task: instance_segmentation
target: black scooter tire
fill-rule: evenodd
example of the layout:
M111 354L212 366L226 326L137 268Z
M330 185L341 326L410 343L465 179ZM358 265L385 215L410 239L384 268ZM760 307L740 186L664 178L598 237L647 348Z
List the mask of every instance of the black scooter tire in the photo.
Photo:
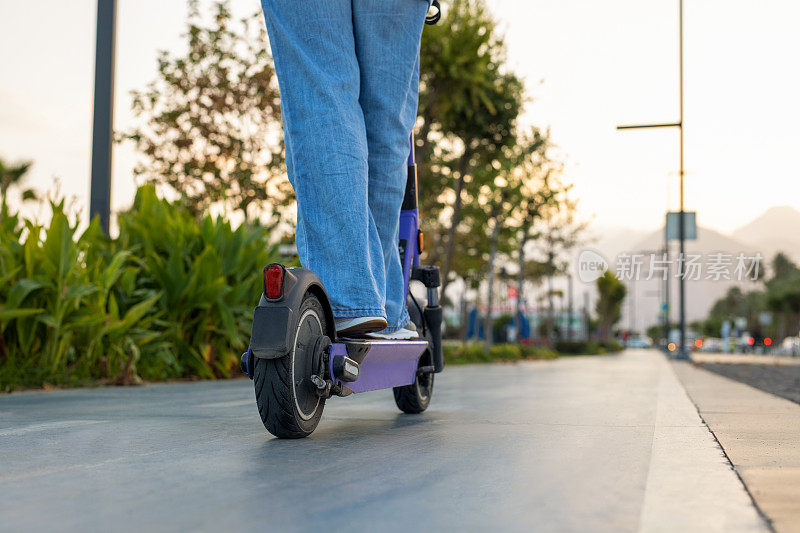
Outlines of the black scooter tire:
M309 379L312 373L319 373L322 369L322 362L312 353L317 337L326 333L325 314L321 303L314 294L307 293L304 298L298 311L298 322L291 351L282 357L274 359L265 359L255 358L253 377L256 400L258 410L265 428L273 435L280 438L302 438L308 436L316 429L323 411L325 400L314 395L314 388Z
M427 373L417 376L412 384L393 388L393 392L396 405L403 412L407 414L418 414L424 412L429 406L433 391L434 377L434 373Z
M434 373L428 373L421 375L417 375L413 383L403 386L393 388L393 393L396 405L403 412L407 414L418 414L424 412L429 406L433 391L434 381ZM409 305L409 314L418 331L422 331L422 317L414 305ZM420 365L431 365L430 347L420 358ZM429 345L431 347L431 340L427 338Z

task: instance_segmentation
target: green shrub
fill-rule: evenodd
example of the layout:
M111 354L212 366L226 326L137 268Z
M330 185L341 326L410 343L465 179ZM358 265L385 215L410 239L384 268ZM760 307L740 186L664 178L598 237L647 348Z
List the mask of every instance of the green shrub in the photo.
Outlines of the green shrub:
M581 354L585 354L594 353L589 350L592 348L591 342L559 339L554 344L554 348L558 353L566 355Z
M0 303L0 389L6 390L19 386L36 386L44 383L69 384L98 378L124 377L134 368L141 349L156 337L151 331L153 309L159 296L157 289L129 294L119 284L120 279L136 270L131 251L123 250L114 252L95 220L76 240L76 225L70 224L62 203L51 203L53 216L47 229L29 221L22 221L4 208L0 223Z
M49 384L71 385L98 380L130 384L142 377L150 380L195 376L205 378L229 376L248 340L252 311L260 291L262 267L276 258L263 228L244 224L234 230L226 220L207 216L199 222L179 206L157 198L152 186L138 190L132 210L119 216L120 236L112 240L104 235L95 219L80 236L65 214L63 202L51 204L53 216L47 229L10 213L4 205L0 214L0 390Z
M622 346L617 341L613 340L600 342L598 341L580 341L560 340L555 343L554 347L557 352L563 355L598 355L611 352L617 352L622 350Z
M446 364L461 364L509 361L517 361L523 359L551 359L557 357L557 353L546 348L514 344L499 344L491 345L488 357L485 353L483 343L445 343L443 348Z
M488 361L488 358L485 357L482 344L474 343L470 343L464 344L460 342L445 342L443 346L443 351L446 364L462 364L482 362Z
M519 346L515 344L498 344L490 346L490 360L496 360L511 361L520 359L522 354Z
M260 228L243 224L234 230L228 221L207 215L199 222L186 210L158 198L153 187L141 187L137 193L132 210L120 217L120 233L117 244L120 248L134 250L140 269L134 283L138 290L156 290L160 292L158 305L160 313L152 328L159 333L159 343L142 355L140 366L142 377L156 379L195 376L203 378L227 377L236 366L249 338L253 310L261 290L263 266L275 259L274 247L269 246L266 232Z
M557 358L559 354L554 350L544 347L529 345L520 345L523 359L553 359Z
M601 347L605 349L606 352L610 352L612 353L622 351L624 347L617 341L613 339L608 341L604 341L600 343Z

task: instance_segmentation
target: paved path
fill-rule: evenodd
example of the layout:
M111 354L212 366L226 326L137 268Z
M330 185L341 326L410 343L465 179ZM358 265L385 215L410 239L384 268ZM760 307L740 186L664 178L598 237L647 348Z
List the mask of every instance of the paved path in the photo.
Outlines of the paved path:
M736 475L683 390L666 360L654 351L630 351L618 356L564 358L549 362L453 367L438 377L430 411L419 416L399 415L387 390L330 402L318 430L308 440L284 441L270 438L260 424L249 381L186 383L142 387L21 393L0 398L0 531L93 530L319 530L395 531L453 529L509 531L763 531L767 529Z

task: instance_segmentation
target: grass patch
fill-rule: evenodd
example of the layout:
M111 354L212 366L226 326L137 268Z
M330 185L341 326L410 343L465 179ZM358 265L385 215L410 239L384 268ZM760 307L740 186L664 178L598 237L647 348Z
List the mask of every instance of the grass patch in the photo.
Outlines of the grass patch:
M464 343L455 341L445 342L443 348L446 363L455 365L464 364L503 362L513 362L523 360L535 360L554 359L560 356L585 355L598 355L620 352L623 348L617 341L567 341L563 340L555 343L555 349L529 345L505 343L492 345L489 354L485 354L483 342L472 342Z
M528 345L508 344L496 344L491 346L489 354L485 354L483 343L466 343L456 342L450 343L446 342L443 347L446 364L466 364L500 362L511 362L523 360L553 359L558 357L558 353L550 349Z
M621 344L614 340L608 341L575 341L561 340L556 342L554 347L557 352L562 355L600 355L608 353L620 352L623 348Z

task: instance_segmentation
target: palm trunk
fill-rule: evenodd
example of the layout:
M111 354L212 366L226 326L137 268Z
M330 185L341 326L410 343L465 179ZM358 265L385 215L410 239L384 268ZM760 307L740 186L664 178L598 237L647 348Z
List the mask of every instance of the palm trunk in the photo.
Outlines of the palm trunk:
M500 222L498 218L494 218L494 225L492 231L490 245L490 256L487 268L487 281L488 285L487 306L484 327L485 338L484 339L484 351L488 358L493 339L492 314L494 274L494 268L497 252L497 244Z
M445 245L445 255L441 271L441 297L444 304L447 301L446 290L449 284L449 276L451 269L452 261L455 249L455 237L457 227L461 220L462 196L464 185L464 177L469 167L469 163L472 153L472 149L466 148L460 159L459 172L459 177L456 183L455 192L455 197L450 225L447 235L447 241Z
M460 336L463 344L466 344L467 340L467 335L469 327L469 318L468 303L466 300L466 279L465 282L465 289L461 296L460 309L461 327Z
M432 122L428 121L425 121L416 138L422 142L422 146L420 150L420 158L423 158L427 160L430 159L429 154L429 149L428 136L430 132L431 128Z
M524 278L525 252L525 248L528 238L527 228L523 228L518 255L518 266L519 270L517 280L517 297L515 319L516 335L518 342L520 338L522 322L521 316L522 308L522 301Z
M554 310L553 293L552 274L548 274L547 278L548 282L548 310L547 333L547 337L548 345L552 345L554 328Z

